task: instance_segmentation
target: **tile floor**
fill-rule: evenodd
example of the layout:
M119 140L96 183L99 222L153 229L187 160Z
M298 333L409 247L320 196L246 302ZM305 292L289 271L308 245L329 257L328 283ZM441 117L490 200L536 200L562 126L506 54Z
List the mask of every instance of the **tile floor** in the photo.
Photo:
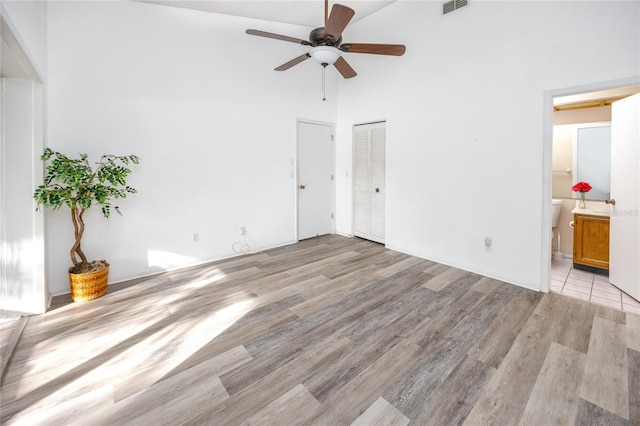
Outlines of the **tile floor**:
M597 304L615 308L628 312L640 314L640 303L609 283L608 277L572 268L572 262L567 260L560 260L552 259L550 290L553 292L588 301Z

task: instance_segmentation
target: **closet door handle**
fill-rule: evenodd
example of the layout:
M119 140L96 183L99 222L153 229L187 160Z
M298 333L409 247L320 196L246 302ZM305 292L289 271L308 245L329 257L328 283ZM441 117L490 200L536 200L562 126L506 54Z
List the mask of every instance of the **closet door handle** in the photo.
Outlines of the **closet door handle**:
M377 187L375 190L376 193L379 193L380 191L379 187L378 189Z
M301 185L300 184L299 189L303 190L301 189L305 189L305 185Z

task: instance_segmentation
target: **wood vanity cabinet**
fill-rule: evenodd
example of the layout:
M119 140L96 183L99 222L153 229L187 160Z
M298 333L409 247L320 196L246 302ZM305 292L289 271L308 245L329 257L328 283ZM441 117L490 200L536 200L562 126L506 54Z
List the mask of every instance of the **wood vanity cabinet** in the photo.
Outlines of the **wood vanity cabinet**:
M609 217L601 216L578 214L574 214L573 262L577 264L609 270L609 227L610 221Z

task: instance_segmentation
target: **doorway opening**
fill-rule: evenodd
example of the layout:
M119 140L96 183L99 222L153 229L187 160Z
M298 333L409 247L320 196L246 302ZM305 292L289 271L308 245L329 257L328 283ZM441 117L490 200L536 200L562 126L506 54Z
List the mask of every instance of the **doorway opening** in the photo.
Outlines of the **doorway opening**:
M608 180L609 169L598 188L586 196L588 209L596 213L603 211L599 221L606 221L606 243L599 243L597 259L580 259L583 253L580 230L586 216L576 216L573 221L579 195L570 189L579 181L590 181L599 182L598 177L587 170L582 170L577 158L588 154L580 154L577 142L581 134L586 135L602 133L604 128L610 125L612 104L619 100L640 92L639 78L635 78L571 88L545 93L545 137L544 141L546 185L543 218L552 230L548 235L549 241L543 245L542 291L549 291L610 307L640 313L640 303L609 283L608 270L609 217L604 217L609 210L610 189L602 187ZM608 164L612 160L606 156L604 147L589 159L598 164ZM578 257L574 258L575 253L573 236L576 231L580 234L576 237ZM593 268L589 266L592 262L605 268Z
M3 310L0 315L4 318L44 313L49 306L51 297L48 290L45 271L44 214L36 211L32 195L35 188L43 182L44 171L40 157L44 149L44 89L41 78L5 18L0 16L1 56L0 70L2 95L0 106L1 125L0 144L0 167L2 174L0 181L0 214L3 219L0 224L0 242L4 254L0 268L1 279L0 294Z

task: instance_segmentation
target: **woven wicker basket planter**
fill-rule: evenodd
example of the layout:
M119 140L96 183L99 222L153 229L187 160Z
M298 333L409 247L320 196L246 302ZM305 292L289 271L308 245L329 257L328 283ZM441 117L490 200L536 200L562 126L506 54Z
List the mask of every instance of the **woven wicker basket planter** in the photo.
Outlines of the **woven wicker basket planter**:
M98 271L80 274L69 273L71 294L73 301L89 301L103 296L107 292L108 274L109 270L108 266L106 268Z

